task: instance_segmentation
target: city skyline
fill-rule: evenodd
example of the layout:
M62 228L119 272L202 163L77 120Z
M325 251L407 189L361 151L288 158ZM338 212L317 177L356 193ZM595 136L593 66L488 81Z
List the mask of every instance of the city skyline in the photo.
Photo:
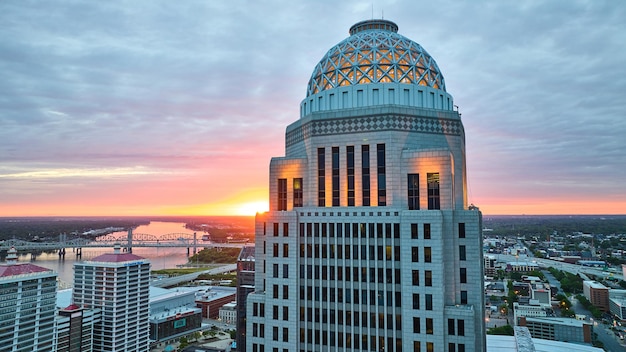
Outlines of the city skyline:
M298 108L313 68L330 46L345 38L350 24L373 17L390 19L437 60L461 113L468 138L468 200L487 214L624 214L626 209L626 186L618 177L626 171L626 122L623 118L626 86L626 50L620 45L626 30L626 5L620 3L555 1L512 4L498 2L421 4L405 1L295 3L286 6L281 2L227 4L198 2L180 4L144 2L99 4L59 3L0 3L1 67L0 100L0 216L91 215L251 215L257 210L267 210L267 169L269 157L284 154L284 127L299 116Z

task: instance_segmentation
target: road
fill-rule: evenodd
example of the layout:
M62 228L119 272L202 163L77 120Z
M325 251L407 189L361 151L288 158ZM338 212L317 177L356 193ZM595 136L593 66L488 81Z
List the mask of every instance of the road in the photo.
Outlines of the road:
M194 281L199 275L204 274L214 275L228 272L235 271L237 266L236 264L229 264L220 267L194 273L181 275L173 277L165 278L157 280L151 281L151 286L160 287L171 287L183 282Z

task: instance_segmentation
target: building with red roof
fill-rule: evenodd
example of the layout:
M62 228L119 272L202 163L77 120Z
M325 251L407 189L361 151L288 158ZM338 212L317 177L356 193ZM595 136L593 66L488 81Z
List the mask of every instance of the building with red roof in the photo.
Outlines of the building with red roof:
M101 320L94 324L93 335L93 351L106 351L145 352L149 350L149 296L150 264L149 260L131 253L120 252L120 246L116 245L114 252L98 256L90 260L74 264L74 278L73 303L85 309L99 309L101 313Z
M17 251L12 247L8 252L6 264L0 264L0 348L4 351L56 351L55 336L55 320L57 273L49 269L28 263L17 263Z

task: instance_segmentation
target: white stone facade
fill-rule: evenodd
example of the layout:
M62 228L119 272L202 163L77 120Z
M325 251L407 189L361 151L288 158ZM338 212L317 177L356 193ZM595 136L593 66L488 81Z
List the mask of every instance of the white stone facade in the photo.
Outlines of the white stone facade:
M353 107L307 113L286 129L286 156L273 158L270 165L270 211L256 216L255 291L247 297L247 351L417 351L485 351L482 239L481 212L467 204L464 133L459 113L450 109L426 108L398 103L368 107Z

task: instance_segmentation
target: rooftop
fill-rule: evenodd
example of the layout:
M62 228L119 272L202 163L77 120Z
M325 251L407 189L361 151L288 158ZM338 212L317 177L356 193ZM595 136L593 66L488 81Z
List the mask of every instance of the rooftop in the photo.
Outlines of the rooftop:
M144 260L145 258L135 255L131 253L108 253L95 257L87 262L105 262L116 263L136 261L140 260Z
M54 272L50 269L38 266L33 264L27 263L20 264L4 264L0 265L0 277L4 278L13 276L29 274L45 272L53 273Z
M608 289L607 287L600 283L596 281L587 280L583 282L585 284L591 288L598 289Z

